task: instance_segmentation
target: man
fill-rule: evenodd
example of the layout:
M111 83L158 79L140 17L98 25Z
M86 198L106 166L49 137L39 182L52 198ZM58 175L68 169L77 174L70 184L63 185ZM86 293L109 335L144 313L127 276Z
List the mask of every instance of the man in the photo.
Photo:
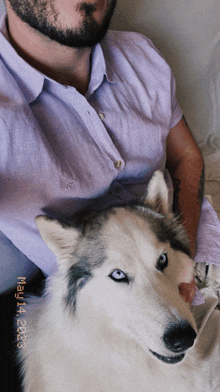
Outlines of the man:
M50 274L55 266L55 260L40 239L33 218L43 211L63 217L86 204L89 199L103 195L106 204L120 200L128 201L143 192L151 176L156 169L164 170L166 180L171 189L170 172L174 186L174 210L180 214L189 238L192 257L196 254L198 225L203 199L204 172L202 156L192 136L175 99L174 79L168 66L149 40L137 34L116 32L106 34L115 6L115 0L86 1L70 0L6 0L7 15L1 22L1 93L0 118L2 122L2 162L0 168L2 178L1 217L0 230L20 251L41 268L46 275ZM215 216L215 235L219 235L220 230ZM205 209L213 213L210 206L205 205ZM207 261L207 254L203 254L203 261ZM169 171L165 171L165 163Z

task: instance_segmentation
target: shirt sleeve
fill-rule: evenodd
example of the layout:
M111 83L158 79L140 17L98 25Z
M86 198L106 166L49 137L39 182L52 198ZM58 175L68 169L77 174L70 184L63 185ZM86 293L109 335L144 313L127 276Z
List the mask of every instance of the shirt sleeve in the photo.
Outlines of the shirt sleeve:
M177 101L176 96L176 84L175 79L173 74L172 72L171 81L171 101L172 115L170 123L170 129L171 129L176 125L177 125L179 121L180 121L183 115L182 111Z

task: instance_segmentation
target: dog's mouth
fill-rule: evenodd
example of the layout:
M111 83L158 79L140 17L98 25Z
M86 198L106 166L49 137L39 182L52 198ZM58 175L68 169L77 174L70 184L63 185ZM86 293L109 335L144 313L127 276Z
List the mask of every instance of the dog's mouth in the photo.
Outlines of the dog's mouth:
M185 355L184 353L176 356L168 357L163 356L151 350L149 351L159 359L164 362L170 364L175 364L179 362L183 359Z

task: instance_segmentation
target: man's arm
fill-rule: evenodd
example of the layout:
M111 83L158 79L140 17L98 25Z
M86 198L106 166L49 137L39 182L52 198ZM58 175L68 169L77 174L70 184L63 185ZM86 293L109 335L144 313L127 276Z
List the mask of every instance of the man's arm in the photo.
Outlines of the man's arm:
M167 167L171 175L174 187L174 196L173 211L181 214L181 219L188 236L190 243L191 256L194 257L196 252L196 246L197 230L200 214L204 191L204 164L202 155L196 143L184 118L179 122L175 127L171 129L167 139Z

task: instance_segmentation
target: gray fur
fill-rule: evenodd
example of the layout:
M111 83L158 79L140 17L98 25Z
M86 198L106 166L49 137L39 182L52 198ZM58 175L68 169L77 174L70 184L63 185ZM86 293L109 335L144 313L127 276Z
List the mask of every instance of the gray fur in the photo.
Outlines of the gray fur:
M145 216L150 225L151 229L155 234L160 242L168 242L173 249L181 251L186 254L190 257L189 242L188 238L184 229L178 218L172 215L169 216L158 213L147 207L141 207L139 206L135 208Z
M105 261L105 248L101 236L101 229L105 220L102 213L94 216L94 214L88 214L81 220L81 224L79 228L82 233L77 247L73 254L74 262L70 267L68 271L68 283L67 287L68 291L65 300L65 304L71 307L74 312L76 308L76 304L77 292L89 281L92 276L92 270Z
M71 307L75 312L76 306L76 302L77 292L89 281L92 276L92 270L105 261L105 246L101 236L102 228L109 218L110 215L116 213L118 206L98 213L85 213L77 215L77 220L73 220L74 224L81 231L82 235L79 242L79 245L73 255L74 260L78 260L69 268L68 275L68 292L65 298L66 305ZM178 219L172 216L168 217L167 216L154 211L150 208L137 205L132 205L123 207L147 220L152 230L155 234L160 242L168 242L172 249L181 251L189 256L190 254L188 243L188 239L184 230Z

